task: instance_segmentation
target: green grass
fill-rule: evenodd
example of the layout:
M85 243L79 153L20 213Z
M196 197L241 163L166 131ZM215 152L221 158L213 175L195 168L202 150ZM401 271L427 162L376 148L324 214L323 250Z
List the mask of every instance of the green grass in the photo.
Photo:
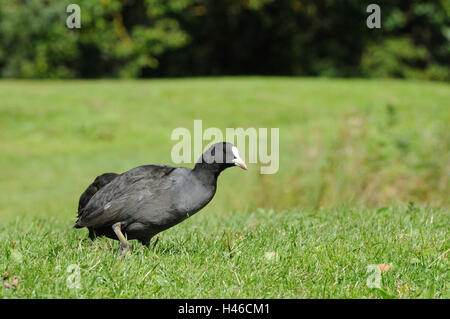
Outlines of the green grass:
M92 242L86 238L86 231L73 231L68 221L60 218L18 220L1 229L0 262L8 273L19 277L18 289L0 288L0 297L47 298L215 298L219 297L240 298L449 298L449 277L446 253L449 249L447 234L449 219L444 211L411 207L402 207L377 210L353 209L344 206L336 209L276 211L264 210L242 213L230 213L224 216L200 214L166 232L160 234L158 243L150 250L134 241L131 254L124 260L117 260L119 242L102 238ZM367 266L387 263L392 268L382 274L381 289L367 287ZM69 276L68 267L73 264L80 267L80 288L68 288L67 281Z
M18 289L0 287L0 297L58 297L195 297L404 298L449 298L448 247L450 175L450 85L442 83L383 80L345 80L278 78L213 78L139 81L0 81L0 271L19 278ZM203 119L203 127L280 128L280 171L273 175L259 175L259 164L249 164L249 172L231 168L220 176L217 195L207 207L189 220L161 234L159 243L150 252L135 242L132 255L123 261L117 261L118 242L103 238L93 243L86 239L86 231L72 229L79 195L95 176L104 172L121 172L143 164L171 164L172 130L177 127L192 129L194 119ZM382 289L369 289L366 284L368 265L385 263L393 267L382 276ZM67 288L67 267L73 264L81 266L81 289ZM272 259L265 258L265 253L275 253Z

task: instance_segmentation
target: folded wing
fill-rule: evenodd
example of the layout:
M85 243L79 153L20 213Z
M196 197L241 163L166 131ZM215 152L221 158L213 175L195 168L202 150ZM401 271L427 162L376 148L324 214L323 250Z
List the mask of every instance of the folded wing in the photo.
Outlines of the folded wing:
M75 227L101 227L110 225L125 220L132 221L134 216L145 206L148 206L151 201L158 197L171 186L172 182L169 176L176 168L174 167L154 165L148 165L135 168L116 177L109 183L95 193L83 209L79 210L79 216L77 221Z

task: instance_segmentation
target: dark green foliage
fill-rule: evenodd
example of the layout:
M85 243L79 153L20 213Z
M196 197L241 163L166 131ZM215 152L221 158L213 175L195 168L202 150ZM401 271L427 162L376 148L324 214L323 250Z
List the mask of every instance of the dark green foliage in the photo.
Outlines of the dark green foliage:
M450 80L449 58L450 48L449 6L446 0L388 1L377 1L381 8L382 29L368 29L366 8L371 1L349 0L162 0L80 0L82 28L71 30L65 27L66 7L72 0L31 0L24 3L18 0L3 0L0 4L0 76L5 77L63 78L78 77L134 77L251 74L327 76L399 77Z
M81 8L82 29L68 29L65 22L67 15L66 6L74 1L55 1L31 0L25 5L16 0L7 0L0 3L0 36L2 40L0 46L0 72L3 77L94 77L107 76L138 77L145 68L156 68L159 62L156 58L168 49L177 47L186 43L186 33L180 30L177 21L166 16L155 18L146 13L148 6L138 0L133 6L131 2L115 0L92 1L88 0L77 1Z

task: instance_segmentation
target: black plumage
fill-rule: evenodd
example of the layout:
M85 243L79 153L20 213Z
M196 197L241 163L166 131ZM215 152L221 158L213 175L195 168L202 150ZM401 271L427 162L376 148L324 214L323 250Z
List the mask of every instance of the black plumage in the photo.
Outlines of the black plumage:
M99 176L88 188L80 199L78 219L74 227L79 228L86 227L97 235L110 237L122 241L121 254L129 249L126 239L136 239L148 246L152 237L158 233L175 225L196 213L211 201L216 191L218 175L225 169L236 165L247 170L246 165L239 156L237 149L232 144L223 142L213 145L203 154L193 169L160 165L151 165L139 166L119 175L111 173Z
M113 173L106 173L96 177L96 178L93 183L89 185L87 189L83 192L79 199L78 212L80 213L81 210L86 206L89 201L97 191L106 185L110 182L116 177L120 175L119 174Z
M120 174L113 173L105 173L95 178L93 183L89 185L87 189L84 191L80 197L78 207L78 219L82 211L86 206L91 198L93 197L95 193L110 182ZM91 228L89 228L89 236L92 240L95 238L95 234Z

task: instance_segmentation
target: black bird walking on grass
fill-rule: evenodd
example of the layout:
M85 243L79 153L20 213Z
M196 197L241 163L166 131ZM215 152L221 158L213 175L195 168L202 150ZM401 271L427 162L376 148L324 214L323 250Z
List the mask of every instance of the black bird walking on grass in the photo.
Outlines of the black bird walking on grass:
M151 239L158 233L175 225L196 213L209 203L215 194L217 185L217 179L220 173L227 168L235 166L247 170L247 166L240 157L237 148L230 143L222 142L213 145L201 156L193 169L182 167L173 167L161 165L147 165L134 168L122 174L107 173L97 177L81 196L75 228L88 227L89 235L92 239L96 236L104 236L121 241L120 256L130 250L127 239L136 239L148 247Z

